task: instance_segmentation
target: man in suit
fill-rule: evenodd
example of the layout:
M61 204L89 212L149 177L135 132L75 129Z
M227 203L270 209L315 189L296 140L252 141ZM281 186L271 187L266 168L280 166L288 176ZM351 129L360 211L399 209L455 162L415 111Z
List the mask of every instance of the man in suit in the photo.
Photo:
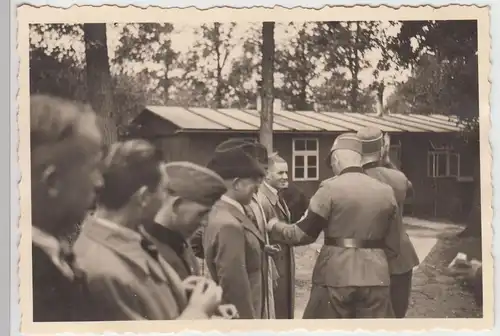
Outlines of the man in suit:
M175 270L182 280L192 275L200 275L198 263L188 241L193 234L206 220L209 212L216 201L225 193L226 189L223 179L212 171L204 167L188 162L174 162L166 164L162 168L166 174L165 197L162 207L153 220L146 222L142 228L154 243L160 254Z
M258 198L257 194L254 194L249 204L245 206L246 214L261 233L264 238L265 242L261 273L262 277L263 311L262 318L272 319L276 317L274 309L274 293L273 291L278 279L278 273L272 255L278 251L276 247L269 244L269 241L265 226L267 221L266 216ZM235 147L239 147L245 151L245 153L255 159L261 167L264 172L267 172L268 166L268 154L267 150L262 144L241 139L230 139L221 143L216 147L215 152L224 152ZM202 240L204 229L204 225L202 225L191 238L191 242L194 248L197 257L204 259L203 252Z
M82 227L82 231L75 244L75 252L87 276L92 319L96 321L195 319L207 319L214 313L220 303L221 289L208 279L198 278L193 292L188 301L186 289L176 272L159 254L153 243L138 232L140 225L154 217L163 202L166 179L161 168L162 162L159 154L151 144L142 140L131 140L114 144L109 151L104 161L103 178L103 186L97 190L97 204L94 214L88 217Z
M399 254L400 226L397 215L399 210L391 188L365 174L361 166L361 143L355 134L346 133L337 137L330 152L330 163L335 177L324 181L311 200L308 210L300 221L292 225L282 222L275 218L269 221L268 226L272 239L292 245L303 245L315 242L322 230L325 234L325 240L313 270L311 295L304 313L304 319L325 318L377 318L392 317L391 302L389 296L389 270L386 255L395 255Z
M269 219L276 218L286 223L291 223L291 216L290 211L280 192L288 187L288 165L286 161L275 152L269 159L269 166L267 172L266 177L259 190L259 201L264 211L265 217ZM278 274L277 285L274 289L274 300L276 319L293 319L294 313L295 281L295 261L293 247L283 244L278 244L279 250L272 257L276 266ZM270 238L270 244L275 244Z
M101 136L97 127L93 111L88 107L65 100L42 95L33 95L30 100L31 174L32 218L33 322L46 322L73 321L77 319L73 309L81 304L80 299L84 294L85 287L82 276L75 264L73 255L67 237L72 235L78 224L83 218L94 197L94 188L102 183L99 167Z
M399 209L399 216L402 223L404 205L409 189L411 189L411 184L406 175L397 169L384 167L384 163L390 163L389 155L389 146L384 146L384 136L381 130L373 127L367 127L358 131L358 136L362 142L363 146L363 158L362 163L366 174L390 186L393 190ZM415 249L405 229L403 227L401 231L400 253L397 258L389 259L389 267L391 274L391 283L390 287L391 293L392 306L396 318L404 318L408 308L411 291L413 270L420 262Z
M264 283L262 273L264 257L265 236L251 220L248 206L259 187L265 174L261 166L254 157L248 154L248 148L243 148L254 144L227 146L216 151L207 166L220 175L224 179L227 191L216 204L209 215L208 221L203 233L203 244L205 260L211 276L223 289L223 302L235 305L242 319L259 319L264 317L265 297Z

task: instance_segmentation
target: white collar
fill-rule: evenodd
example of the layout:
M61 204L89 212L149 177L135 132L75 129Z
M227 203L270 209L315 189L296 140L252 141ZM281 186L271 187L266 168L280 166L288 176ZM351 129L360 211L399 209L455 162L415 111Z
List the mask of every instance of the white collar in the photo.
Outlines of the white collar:
M74 273L70 265L66 261L61 258L61 244L59 240L53 236L49 234L37 227L32 226L32 243L44 251L51 260L56 267L65 275L69 278L74 278Z
M245 213L245 211L243 207L240 203L235 200L231 198L226 195L222 195L220 199L231 205L232 205L242 212L244 215Z
M141 241L142 237L140 233L133 230L127 227L118 224L114 222L104 218L100 217L98 217L94 215L95 220L101 225L106 227L111 230L121 232L125 235L130 237L135 240Z
M278 190L270 185L269 183L266 182L268 181L264 181L264 183L269 190L275 195L277 196L278 194Z

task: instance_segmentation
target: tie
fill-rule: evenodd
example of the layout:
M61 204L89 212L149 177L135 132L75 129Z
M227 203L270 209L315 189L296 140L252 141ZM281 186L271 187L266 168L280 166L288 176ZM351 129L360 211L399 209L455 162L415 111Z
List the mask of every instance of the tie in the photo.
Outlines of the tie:
M283 210L284 211L287 218L287 220L289 220L290 214L289 215L289 210L287 205L283 198L279 195L278 196L278 201Z

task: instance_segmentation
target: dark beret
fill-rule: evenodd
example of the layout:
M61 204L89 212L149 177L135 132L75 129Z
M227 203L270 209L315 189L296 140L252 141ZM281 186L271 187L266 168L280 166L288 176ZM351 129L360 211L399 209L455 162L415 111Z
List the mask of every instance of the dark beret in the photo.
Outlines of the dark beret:
M177 196L197 202L205 205L212 206L227 190L221 177L215 172L209 169L190 162L171 162L163 166L167 177L167 188L169 192Z
M256 154L256 144L250 142L240 143L233 143L228 145L227 142L218 146L212 158L207 165L207 168L211 169L220 175L223 179L240 178L256 178L265 176L265 172L261 164L258 160Z
M268 165L268 152L265 146L259 143L243 139L230 139L223 142L218 145L215 150L217 152L224 151L229 149L240 148L244 150L247 154L254 158L260 163L264 165Z

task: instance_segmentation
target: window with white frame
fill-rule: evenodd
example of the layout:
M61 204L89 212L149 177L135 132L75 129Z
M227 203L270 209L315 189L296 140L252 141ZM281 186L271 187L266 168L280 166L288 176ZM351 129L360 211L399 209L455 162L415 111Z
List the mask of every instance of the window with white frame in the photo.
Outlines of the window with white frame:
M457 153L450 150L433 150L428 152L428 177L436 178L449 177L460 177L460 154Z
M318 139L305 139L293 139L293 148L292 155L293 153L292 165L293 181L315 181L319 179L319 146Z

